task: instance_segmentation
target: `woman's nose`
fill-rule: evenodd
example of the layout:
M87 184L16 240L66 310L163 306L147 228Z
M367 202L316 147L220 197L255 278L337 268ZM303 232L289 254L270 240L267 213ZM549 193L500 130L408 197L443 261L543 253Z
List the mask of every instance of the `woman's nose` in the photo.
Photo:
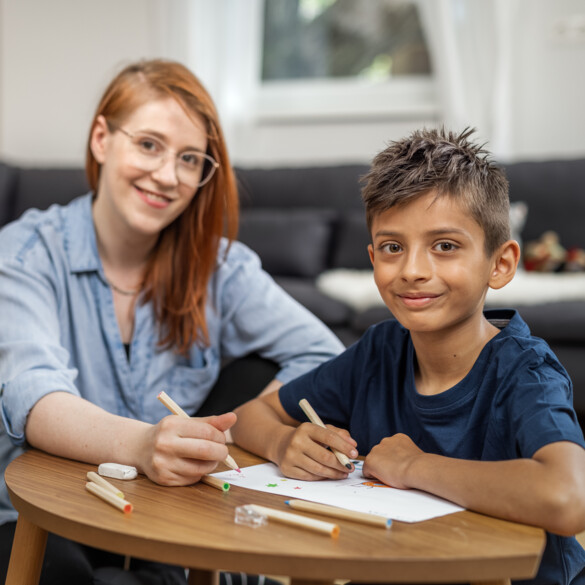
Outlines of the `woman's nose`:
M163 185L168 186L176 186L180 183L177 174L177 162L175 156L169 155L162 158L160 166L151 173L154 180Z

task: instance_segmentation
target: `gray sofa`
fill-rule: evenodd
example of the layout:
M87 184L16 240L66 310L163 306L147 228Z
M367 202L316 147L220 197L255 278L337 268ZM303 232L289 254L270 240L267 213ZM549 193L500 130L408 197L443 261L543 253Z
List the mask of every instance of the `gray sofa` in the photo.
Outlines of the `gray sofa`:
M317 315L347 344L354 343L370 324L392 317L387 309L379 306L358 310L321 292L315 283L318 275L337 268L370 269L367 247L369 240L363 215L359 179L368 169L363 164L324 167L257 169L237 169L242 207L240 239L258 252L265 268L289 293ZM564 245L585 248L585 159L516 163L503 166L510 181L511 201L524 201L528 206L527 220L521 236L524 241L534 240L547 230L557 231ZM547 340L571 375L575 389L575 405L581 421L585 423L585 300L556 301L539 304L519 303L515 305L535 334ZM51 203L64 203L88 190L83 170L76 168L21 168L0 163L0 226L17 217L29 207L47 208Z

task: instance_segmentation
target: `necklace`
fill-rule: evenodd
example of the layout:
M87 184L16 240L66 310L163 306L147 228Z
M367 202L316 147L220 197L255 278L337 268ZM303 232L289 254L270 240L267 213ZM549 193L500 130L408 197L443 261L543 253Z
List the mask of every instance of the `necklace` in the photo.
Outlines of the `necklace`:
M134 289L126 290L128 289L123 289L117 286L112 282L108 279L106 277L106 281L111 288L115 291L123 295L128 296L133 296L137 294L141 291L142 287L142 282L138 288Z

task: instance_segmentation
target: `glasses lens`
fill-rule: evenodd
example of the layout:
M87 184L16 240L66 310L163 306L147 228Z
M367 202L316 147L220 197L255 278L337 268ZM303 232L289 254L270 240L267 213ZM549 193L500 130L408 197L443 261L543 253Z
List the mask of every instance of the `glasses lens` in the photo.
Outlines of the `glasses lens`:
M176 169L179 181L192 188L196 188L205 184L211 179L218 165L212 157L196 151L189 151L178 155Z
M177 178L181 183L191 188L195 189L207 183L212 177L219 165L211 156L195 151L186 151L175 155L175 167ZM138 169L150 172L157 170L165 163L167 156L174 153L161 141L149 135L139 134L132 135L126 132L131 144L131 157L130 164Z

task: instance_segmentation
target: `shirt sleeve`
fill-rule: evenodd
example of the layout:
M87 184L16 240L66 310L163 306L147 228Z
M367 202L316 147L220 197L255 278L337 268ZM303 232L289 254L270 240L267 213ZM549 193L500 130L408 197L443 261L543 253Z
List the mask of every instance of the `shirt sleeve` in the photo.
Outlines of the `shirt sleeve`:
M306 399L324 422L349 430L352 425L352 418L361 416L356 408L356 394L363 391L360 381L367 378L366 370L369 364L368 347L371 335L369 330L361 340L347 349L343 353L302 376L293 380L279 389L279 398L284 409L291 417L300 422L308 421L306 415L299 405L301 399Z
M58 315L57 288L49 276L51 269L51 258L44 248L31 241L23 247L20 255L12 258L0 257L0 305L3 314L0 330L0 398L2 419L7 432L14 444L23 444L25 440L25 426L28 413L41 397L54 391L66 391L78 394L74 382L78 371L70 366L69 354L60 341L61 334Z
M220 266L217 277L218 303L221 308L221 339L220 343L222 356L234 358L256 353L279 364L280 368L276 378L285 383L310 370L340 353L345 347L324 324L280 287L262 268L258 256L243 244L234 241L227 256Z
M548 444L561 441L570 441L585 447L582 431L574 411L572 385L569 376L552 354L547 352L529 350L522 353L515 364L510 366L510 371L514 372L500 390L500 402L508 406L500 412L505 421L501 429L514 438L516 457L532 457L536 451Z

